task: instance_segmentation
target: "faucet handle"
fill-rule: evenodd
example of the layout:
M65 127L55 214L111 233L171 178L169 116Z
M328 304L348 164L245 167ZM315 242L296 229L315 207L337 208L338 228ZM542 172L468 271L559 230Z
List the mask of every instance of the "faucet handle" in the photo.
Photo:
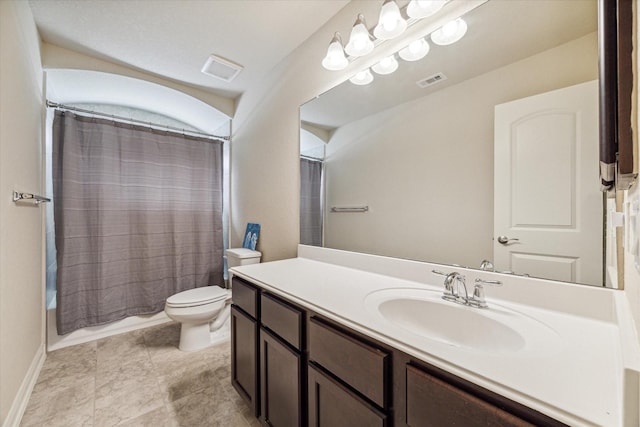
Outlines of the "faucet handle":
M476 286L488 285L497 286L502 286L502 282L498 280L487 280L480 278L476 278L475 281Z
M475 278L475 283L473 295L469 301L469 305L478 308L489 308L486 302L484 289L483 285L502 286L502 282L498 280L487 280L479 278Z

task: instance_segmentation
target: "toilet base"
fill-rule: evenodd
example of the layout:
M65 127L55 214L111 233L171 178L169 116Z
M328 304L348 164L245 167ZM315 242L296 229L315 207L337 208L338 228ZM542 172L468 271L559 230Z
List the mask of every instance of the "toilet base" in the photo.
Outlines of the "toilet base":
M183 323L181 325L181 329L179 346L179 350L187 352L192 352L200 350L228 340L230 339L230 323L227 319L220 328L214 331L210 331L210 324L198 325Z
M230 322L226 322L223 326L217 330L210 333L210 344L211 346L230 341L231 334L230 331Z
M208 323L202 324L192 324L183 322L181 325L180 339L179 346L179 350L187 352L191 352L199 350L209 346L210 344L210 336L209 325Z

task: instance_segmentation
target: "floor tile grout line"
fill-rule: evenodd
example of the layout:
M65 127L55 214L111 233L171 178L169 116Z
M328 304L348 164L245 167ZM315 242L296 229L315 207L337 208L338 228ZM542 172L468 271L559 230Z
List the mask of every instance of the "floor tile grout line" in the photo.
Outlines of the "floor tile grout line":
M148 385L154 388L158 400L157 405L143 413L120 418L117 422L132 425L132 421L138 418L161 419L173 425L180 425L185 409L189 404L189 398L204 395L211 399L210 392L204 392L204 389L223 390L224 381L230 381L229 374L224 372L229 370L228 341L217 343L203 350L202 357L191 357L185 354L181 355L175 341L179 334L176 326L163 325L155 331L151 328L118 335L121 339L110 337L96 340L86 346L81 344L77 351L71 350L67 353L60 353L61 360L66 360L90 368L83 375L88 388L85 392L91 399L91 403L87 402L84 422L97 427L100 423L97 403L98 379L107 380L111 371L122 370L123 357L135 356L150 368ZM193 364L199 366L192 372L196 381L187 393L176 400L182 402L177 406L172 405L169 393L176 379L161 382L161 373L167 375L179 366ZM224 414L232 417L241 426L253 425L244 415L244 406L233 400L230 395L224 393L214 398L214 403L223 401L231 404L232 412L227 412L229 407L225 404ZM75 388L82 381L76 373L59 371L55 376L54 382L70 381ZM63 417L77 413L73 407L63 414L57 412L55 417L48 418L51 424L59 425ZM211 384L203 388L199 382L203 379ZM58 394L53 394L48 399L55 398ZM125 410L122 414L134 414ZM158 353L152 351L157 345ZM114 359L121 363L110 363ZM193 426L205 425L197 422ZM169 363L165 365L165 355ZM120 407L113 406L114 411ZM100 371L104 371L104 379Z
M159 373L151 355L148 344L146 335L143 330L142 335L142 340L147 357L151 366L152 371L154 375L155 382L159 393L162 398L163 406L164 407L168 417L172 418L172 414L170 409L168 405L168 401L165 397L159 380Z

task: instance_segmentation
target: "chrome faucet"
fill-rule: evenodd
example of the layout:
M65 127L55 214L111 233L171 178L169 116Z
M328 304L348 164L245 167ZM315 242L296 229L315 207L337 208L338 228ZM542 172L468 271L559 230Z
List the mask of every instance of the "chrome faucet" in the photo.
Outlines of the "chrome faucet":
M436 270L432 270L433 273L440 275L445 276L444 283L445 290L442 298L445 300L455 302L464 305L468 305L470 300L468 294L465 281L465 276L457 272L446 273ZM464 290L464 295L463 297L459 291Z
M457 272L445 273L438 270L432 270L433 273L441 276L445 276L444 283L445 290L442 299L464 305L477 308L488 308L484 291L484 285L498 286L502 286L502 282L498 280L487 280L476 277L475 282L473 296L469 297L464 276ZM465 294L460 294L462 290Z

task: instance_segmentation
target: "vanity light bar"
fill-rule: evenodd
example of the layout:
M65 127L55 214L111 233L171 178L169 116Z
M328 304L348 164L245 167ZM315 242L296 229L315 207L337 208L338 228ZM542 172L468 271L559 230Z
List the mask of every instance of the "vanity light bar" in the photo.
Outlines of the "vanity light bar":
M403 17L395 0L384 0L377 26L373 30L373 36L366 25L364 15L359 14L352 28L348 43L343 47L339 32L335 33L324 58L321 63L325 69L335 71L345 69L353 59L367 55L374 50L376 46L384 41L397 37L404 32L406 28L423 18L435 14L446 4L448 0L432 0L428 2L422 2L418 0L411 0L409 4L403 8L408 19ZM416 61L423 58L429 52L429 46L424 39L418 39L402 49L372 67L375 72L382 75L392 73L397 67L387 67L383 62L391 58L395 60L396 54L406 61ZM467 23L459 16L431 33L431 40L437 45L449 45L459 40L465 35L467 28ZM363 72L370 74L369 69L359 71L350 78L351 82L358 85L370 84L373 79L367 75L365 79ZM416 46L422 40L422 46ZM426 86L418 82L421 88Z

